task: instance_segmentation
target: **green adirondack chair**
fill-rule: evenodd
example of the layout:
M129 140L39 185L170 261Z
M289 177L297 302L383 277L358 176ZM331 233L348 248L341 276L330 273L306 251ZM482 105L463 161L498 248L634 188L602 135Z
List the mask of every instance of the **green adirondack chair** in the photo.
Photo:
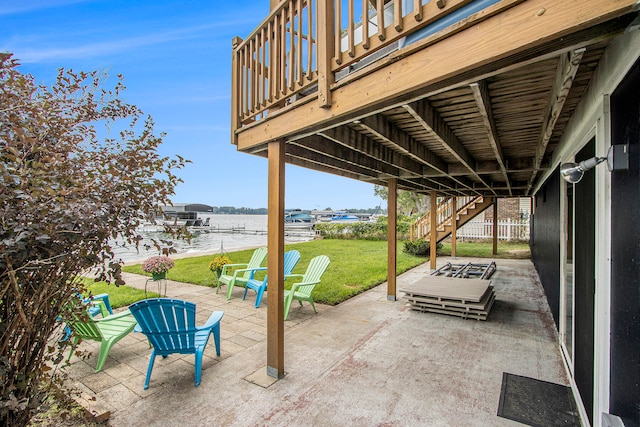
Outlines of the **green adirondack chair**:
M73 339L71 345L71 350L67 359L69 361L78 343L81 339L97 341L101 343L98 359L95 372L101 372L111 347L117 342L132 331L137 324L136 320L128 310L115 314L109 315L107 308L102 301L95 301L100 306L103 318L95 318L88 314L83 317L72 313L72 319L67 322L73 334Z
M297 300L302 307L302 301L306 301L310 303L316 313L317 313L312 296L312 292L314 288L321 280L321 278L330 262L329 257L325 255L321 255L311 259L311 260L304 275L296 274L289 275L288 278L301 277L301 281L293 284L290 290L285 290L284 313L284 319L287 319L291 304L293 300Z
M217 294L222 283L223 284L227 285L227 292L226 299L230 300L234 285L240 285L245 286L248 281L253 278L255 271L266 270L266 267L260 267L267 255L267 247L262 247L255 250L248 264L226 264L223 268L218 281L216 292Z

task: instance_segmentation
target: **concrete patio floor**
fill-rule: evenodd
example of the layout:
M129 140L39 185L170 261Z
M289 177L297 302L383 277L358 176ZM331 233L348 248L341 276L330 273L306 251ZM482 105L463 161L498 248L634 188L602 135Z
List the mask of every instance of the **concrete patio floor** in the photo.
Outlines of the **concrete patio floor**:
M446 315L416 312L408 309L399 290L397 303L386 300L386 282L335 307L316 305L320 313L314 314L309 304L292 306L290 317L285 323L285 377L267 387L257 385L251 378L265 379L266 351L266 296L260 309L254 309L254 295L242 302L242 288L235 289L230 302L214 289L169 281L167 295L197 303L199 323L203 323L212 310L224 310L221 326L221 357L216 357L212 339L205 352L201 386L194 388L194 355L157 358L148 391L142 390L150 352L144 335L133 333L113 346L103 372L94 373L98 346L87 341L79 346L94 353L88 360L81 360L74 356L66 370L87 405L97 415L109 415L109 426L145 425L220 426L327 426L508 426L521 424L497 416L503 372L568 385L559 349L556 330L537 275L530 260L497 260L497 272L491 277L496 291L496 301L487 321L468 320ZM428 263L398 276L398 289L429 273ZM145 277L126 275L128 285L144 288ZM452 262L488 261L458 258ZM442 256L438 261L439 266L452 259Z

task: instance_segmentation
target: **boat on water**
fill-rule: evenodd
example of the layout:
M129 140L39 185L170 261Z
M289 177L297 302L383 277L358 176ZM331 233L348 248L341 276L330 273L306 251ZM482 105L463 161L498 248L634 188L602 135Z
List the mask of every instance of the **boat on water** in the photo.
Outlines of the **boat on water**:
M312 230L316 222L316 218L314 216L304 213L300 209L287 211L286 210L284 220L285 230Z
M320 222L347 222L368 221L370 218L370 214L362 213L349 213L344 211L322 210L314 210L310 213Z
M198 213L212 213L214 207L202 204L175 204L172 206L162 206L161 208L162 212L159 219L163 223L170 226L202 227L206 227L210 226L210 219L208 218L204 220L198 217Z
M171 206L161 206L161 210L152 221L142 224L142 229L146 231L162 231L164 226L175 227L186 227L196 229L205 229L211 226L209 216L205 219L199 218L198 213L213 213L213 207L201 204L175 204Z
M331 222L349 222L360 221L360 217L355 215L353 215L343 212L336 212L332 215L331 220Z

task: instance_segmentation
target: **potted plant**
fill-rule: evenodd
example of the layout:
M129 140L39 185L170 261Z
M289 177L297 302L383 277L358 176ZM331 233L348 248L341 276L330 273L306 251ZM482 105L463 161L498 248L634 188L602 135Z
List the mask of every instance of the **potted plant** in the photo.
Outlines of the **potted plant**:
M233 261L224 253L220 253L215 255L209 265L209 269L215 274L218 279L221 275L224 265L229 264Z
M166 256L155 256L146 260L142 263L142 267L143 271L153 274L152 275L153 280L161 280L166 278L166 273L169 269L173 268L175 264L173 260Z

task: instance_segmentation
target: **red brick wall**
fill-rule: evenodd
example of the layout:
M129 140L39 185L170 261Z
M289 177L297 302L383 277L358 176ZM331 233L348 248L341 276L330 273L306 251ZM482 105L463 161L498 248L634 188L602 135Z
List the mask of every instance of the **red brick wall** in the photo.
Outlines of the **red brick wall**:
M509 219L516 220L521 220L520 198L499 198L498 201L498 219L500 221ZM489 207L488 209L484 211L484 216L485 220L493 220L493 207Z

